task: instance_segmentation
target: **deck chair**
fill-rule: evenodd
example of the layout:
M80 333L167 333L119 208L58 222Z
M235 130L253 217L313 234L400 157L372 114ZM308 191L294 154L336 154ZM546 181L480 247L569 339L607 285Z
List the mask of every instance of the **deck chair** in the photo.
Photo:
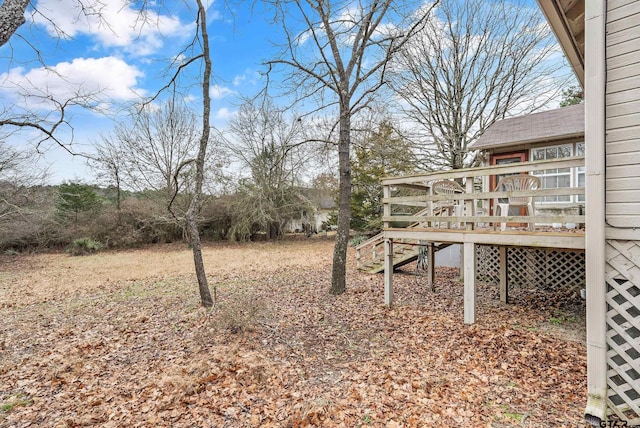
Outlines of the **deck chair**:
M457 182L452 180L441 180L432 184L432 192L436 195L452 195L466 192ZM436 201L435 208L440 210L441 215L444 213L449 216L455 215L456 216L462 216L464 207L460 200L444 200ZM447 228L450 228L450 222L447 222Z
M526 174L519 174L502 177L496 185L495 192L508 192L534 190L540 188L541 182L539 178L535 176ZM494 199L494 207L496 215L504 216L508 216L510 207L525 207L527 211L527 216L535 215L535 198L532 196L517 196L506 198L507 202L500 202L499 199ZM505 220L501 224L501 230L505 232L507 224ZM535 229L535 223L528 223L530 232Z

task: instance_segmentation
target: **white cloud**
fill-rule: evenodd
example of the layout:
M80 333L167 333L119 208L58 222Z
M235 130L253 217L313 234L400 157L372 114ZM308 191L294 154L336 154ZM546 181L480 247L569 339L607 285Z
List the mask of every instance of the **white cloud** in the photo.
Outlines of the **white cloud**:
M233 82L233 86L237 86L236 87L242 84L247 78L248 77L244 74L240 74L242 75L236 75L233 79L232 84Z
M188 104L192 103L200 99L197 96L188 94L183 97L183 101Z
M45 95L62 102L77 96L91 96L93 105L108 105L113 102L131 101L144 93L137 87L138 79L144 76L141 71L118 58L112 57L102 58L78 58L70 62L61 62L54 66L35 68L27 71L23 68L15 68L6 73L0 74L0 93L6 104L10 102L32 108L36 107L47 108L47 101L41 98Z
M210 95L212 99L221 99L229 95L234 95L235 91L227 87L222 86L218 85L212 85L210 89Z
M33 18L36 23L44 26L53 36L62 33L70 37L85 35L97 40L101 46L109 48L121 48L130 53L140 56L148 55L159 50L163 44L162 38L166 36L177 36L188 33L178 17L169 15L159 15L149 9L144 17L131 6L131 2L127 0L110 0L105 2L94 0L84 2L84 12L80 7L80 3L75 0L39 0L35 7L38 12Z
M215 115L215 119L219 120L223 120L225 121L230 119L234 117L236 113L235 111L230 111L227 107L223 107L219 109L218 110Z
M232 83L234 87L240 86L246 83L253 86L260 82L262 76L256 70L247 69L244 73L234 76Z
M302 46L303 45L311 38L313 34L312 33L309 29L307 29L303 31L298 35L297 40L298 45Z
M376 28L375 37L382 37L397 36L401 34L402 30L396 25L392 23L382 23Z

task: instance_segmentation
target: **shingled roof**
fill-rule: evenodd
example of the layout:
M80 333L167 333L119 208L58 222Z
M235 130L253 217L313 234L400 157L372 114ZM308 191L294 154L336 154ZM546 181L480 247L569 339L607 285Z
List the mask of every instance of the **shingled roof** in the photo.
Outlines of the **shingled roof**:
M584 132L584 105L580 104L562 108L505 119L496 122L487 129L480 138L469 146L470 149L475 150L504 147L520 144L543 142L549 142L583 136Z

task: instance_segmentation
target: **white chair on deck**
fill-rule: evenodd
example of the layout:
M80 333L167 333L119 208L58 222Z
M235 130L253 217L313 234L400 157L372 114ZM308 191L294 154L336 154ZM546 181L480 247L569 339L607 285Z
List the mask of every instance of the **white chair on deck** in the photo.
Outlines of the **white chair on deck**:
M446 195L450 196L456 194L460 194L465 192L463 188L456 182L452 180L443 180L433 183L432 188L433 195ZM464 207L461 200L447 199L445 200L436 201L435 207L440 209L441 214L446 212L448 216L462 216L464 211ZM450 222L447 222L447 228L450 228Z
M539 178L535 176L526 174L519 174L502 177L496 185L495 192L509 192L535 190L540 188L541 182ZM525 207L527 211L527 216L535 215L535 198L532 196L509 196L506 202L501 202L497 199L494 200L494 206L496 216L508 217L510 207ZM506 221L501 221L501 231L505 231L507 225ZM530 232L535 229L535 223L528 223Z

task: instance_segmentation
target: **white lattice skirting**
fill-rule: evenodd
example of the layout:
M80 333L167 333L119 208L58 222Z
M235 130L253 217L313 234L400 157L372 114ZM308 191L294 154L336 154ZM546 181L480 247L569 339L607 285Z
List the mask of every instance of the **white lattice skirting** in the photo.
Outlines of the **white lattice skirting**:
M607 316L607 360L608 368L607 372L609 409L631 425L640 425L640 241L607 240L606 246Z
M586 286L585 273L585 256L583 252L565 251L558 249L543 249L527 247L507 247L508 283L513 287L519 287L527 289L541 289L559 291L567 294L577 293ZM499 248L495 246L479 245L476 248L476 258L477 262L476 273L476 281L495 285L499 284Z

